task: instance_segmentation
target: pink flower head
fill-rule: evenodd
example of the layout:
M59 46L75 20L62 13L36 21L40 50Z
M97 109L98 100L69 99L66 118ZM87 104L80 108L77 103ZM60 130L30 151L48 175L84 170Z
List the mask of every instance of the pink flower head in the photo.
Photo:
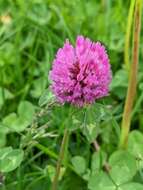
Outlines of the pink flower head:
M109 87L112 77L108 56L106 52L105 47L98 42L91 42L89 38L85 38L82 36L78 36L76 42L75 49L67 39L63 47L59 49L53 62L53 67L50 73L50 78L53 82L52 85L52 89L57 98L59 102L63 103L68 102L75 105L81 107L87 104L92 104L95 100L108 95Z

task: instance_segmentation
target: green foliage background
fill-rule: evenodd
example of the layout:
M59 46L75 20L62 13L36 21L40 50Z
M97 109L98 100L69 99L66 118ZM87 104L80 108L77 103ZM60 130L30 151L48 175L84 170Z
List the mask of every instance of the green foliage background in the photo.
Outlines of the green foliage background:
M128 75L125 69L124 62L124 46L128 12L130 3L130 0L74 0L70 1L66 0L1 0L0 3L0 147L13 147L14 151L24 150L24 160L20 166L12 172L8 173L2 171L3 161L0 165L2 176L6 178L0 187L3 190L43 190L50 189L51 180L55 172L55 166L65 125L73 131L69 141L69 152L63 165L63 176L61 176L59 190L69 190L73 188L76 190L93 190L96 185L93 179L89 181L91 173L94 179L103 175L106 183L111 185L111 190L119 189L112 184L112 180L104 173L100 170L104 163L92 163L95 157L96 161L102 157L103 162L109 158L109 155L113 153L117 148L120 129L119 125L121 120L128 82ZM77 114L74 107L73 110L74 114L69 116L70 111L68 104L62 107L56 106L53 108L39 108L38 101L44 90L48 88L50 82L48 78L48 73L51 67L52 61L58 48L62 46L67 37L74 45L77 34L81 34L90 38L95 41L101 41L106 47L109 55L113 73L113 81L111 85L111 95L93 106L92 110L79 110ZM142 141L143 123L143 109L142 111L143 97L143 31L142 29L141 34L138 79L139 83L135 105L133 109L132 129L138 130L130 136L129 151L135 158L126 158L129 160L127 167L132 175L129 174L129 181L124 181L121 176L116 176L121 179L121 185L120 189L125 190L129 188L122 185L122 179L125 184L134 178L134 183L143 183L142 167L135 168L130 165L130 160L135 159L139 155L141 166L143 154L142 151L143 145ZM92 142L97 136L101 147L101 153L96 156ZM115 175L120 168L113 168L110 178ZM109 159L109 164L114 165L114 159ZM13 157L18 162L22 162L17 158ZM36 111L41 114L35 116ZM23 152L19 152L19 158L21 156ZM8 167L14 169L13 164ZM96 190L101 189L101 187L95 187ZM123 175L125 171L121 169ZM130 47L130 56L132 51ZM2 158L0 153L0 162ZM123 161L126 166L126 161ZM132 46L132 39L130 43ZM132 148L137 144L135 148Z

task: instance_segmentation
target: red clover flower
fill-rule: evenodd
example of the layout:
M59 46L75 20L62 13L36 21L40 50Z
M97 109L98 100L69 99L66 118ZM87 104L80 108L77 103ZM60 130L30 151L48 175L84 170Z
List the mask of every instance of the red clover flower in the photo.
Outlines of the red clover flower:
M53 93L55 94L59 102L62 103L68 102L79 107L81 107L85 105L94 103L94 101L98 99L108 95L109 89L109 85L111 81L112 77L108 56L104 46L99 42L93 42L89 39L82 36L78 36L76 42L75 49L67 39L63 47L59 49L53 62L53 66L50 72L50 78L52 81L52 85L51 85Z

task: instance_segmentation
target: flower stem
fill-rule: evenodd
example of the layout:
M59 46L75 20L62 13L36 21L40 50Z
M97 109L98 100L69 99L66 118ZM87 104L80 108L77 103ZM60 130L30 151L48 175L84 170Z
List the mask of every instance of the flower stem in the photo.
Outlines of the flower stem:
M135 4L135 0L131 0L129 11L128 15L127 24L125 39L124 55L124 60L126 69L129 71L130 66L129 61L129 52L130 40L131 30L133 18L134 8Z
M141 23L141 10L142 0L136 0L134 16L134 22L133 41L133 51L132 55L133 55L132 59L132 63L130 71L129 79L129 83L127 93L124 110L123 115L122 123L121 128L120 144L119 145L120 148L125 148L127 147L128 137L129 129L130 131L131 115L132 109L136 93L137 80L138 62L139 46L139 42Z
M53 180L52 186L52 190L57 190L58 184L58 180L59 178L61 165L64 158L64 156L66 145L68 138L69 134L69 130L66 128L64 132L64 134L60 150L59 157L58 161L57 162L56 172Z

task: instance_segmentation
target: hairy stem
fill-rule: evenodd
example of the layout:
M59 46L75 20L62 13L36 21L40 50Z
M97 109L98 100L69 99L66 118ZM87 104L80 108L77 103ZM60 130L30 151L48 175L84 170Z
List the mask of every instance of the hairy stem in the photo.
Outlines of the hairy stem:
M68 129L66 128L64 132L64 134L60 150L59 157L58 161L57 162L56 174L55 174L52 186L52 190L57 190L58 185L58 181L60 173L60 169L62 164L62 162L64 158L65 149L69 133Z
M120 148L125 148L127 147L128 135L130 128L131 118L131 114L134 101L136 93L137 79L138 63L139 45L139 40L141 24L141 10L142 0L136 0L134 18L134 22L133 41L133 46L132 61L131 70L130 68L129 83L127 93L124 110L123 115L122 123L121 128L120 144L119 145Z
M131 0L129 11L128 15L127 24L125 39L124 55L124 60L126 69L129 70L130 66L129 55L130 39L131 34L131 30L133 19L134 8L135 4L135 0Z

